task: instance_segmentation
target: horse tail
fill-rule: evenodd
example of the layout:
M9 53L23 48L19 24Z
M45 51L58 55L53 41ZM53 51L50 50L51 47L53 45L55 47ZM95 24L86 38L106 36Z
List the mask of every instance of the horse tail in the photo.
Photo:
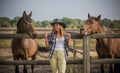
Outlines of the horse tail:
M49 52L50 50L46 47L42 47L38 45L38 51L43 52Z

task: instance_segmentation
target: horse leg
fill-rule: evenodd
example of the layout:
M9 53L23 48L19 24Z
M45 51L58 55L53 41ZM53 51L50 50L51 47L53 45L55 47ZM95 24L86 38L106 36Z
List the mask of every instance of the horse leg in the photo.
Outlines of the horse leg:
M34 72L34 65L31 65L31 67L32 73ZM35 60L36 56L37 55L33 55L32 58L32 60Z
M120 64L114 64L114 73L120 73Z
M24 65L23 72L23 73L27 73L27 69L26 65ZM23 58L22 60L27 60L27 58Z
M15 73L19 73L19 65L15 65ZM14 60L19 60L19 58L15 57L14 56Z
M23 73L27 73L27 68L25 64L24 66Z
M114 64L110 64L110 68L109 73L115 73L115 68ZM114 54L113 53L109 53L111 54L111 58L114 59Z
M25 64L24 66L23 73L27 73L27 68Z
M120 64L116 64L114 65L115 73L120 73ZM118 59L119 59L119 58L118 57Z
M101 73L104 73L104 64L100 64L101 69Z
M118 64L118 69L117 67L118 73L120 73L120 64Z
M119 73L119 71L118 68L119 70L119 65L118 64L114 64L115 73Z
M113 68L114 70L113 65L114 64L110 64L109 73L113 73L114 72Z

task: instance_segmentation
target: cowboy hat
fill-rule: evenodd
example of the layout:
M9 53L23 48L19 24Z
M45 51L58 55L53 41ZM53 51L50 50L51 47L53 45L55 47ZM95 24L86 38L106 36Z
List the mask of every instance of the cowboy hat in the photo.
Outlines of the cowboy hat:
M53 27L55 23L59 23L65 30L66 26L66 25L62 20L58 19L54 19L52 23L50 23Z

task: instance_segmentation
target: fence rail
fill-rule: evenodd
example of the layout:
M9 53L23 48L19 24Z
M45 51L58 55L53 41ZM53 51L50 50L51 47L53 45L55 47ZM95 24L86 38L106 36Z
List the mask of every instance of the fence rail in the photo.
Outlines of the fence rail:
M6 39L19 38L30 38L30 36L26 34L0 34L0 39ZM94 35L88 35L92 38L120 38L120 34L92 34ZM78 33L76 33L70 32L71 36L71 38L82 39L82 36ZM37 34L36 38L40 39L44 38L44 34Z
M30 38L30 36L26 34L0 34L0 39L6 39L19 38ZM82 36L78 33L76 33L70 32L71 36L71 38L73 38L80 39L81 37ZM44 34L37 34L36 38L40 39L44 38Z
M0 61L0 65L50 65L49 60L22 60L20 61ZM119 63L120 65L120 59L92 59L90 60L91 64L118 64ZM69 60L68 59L67 64L71 65L69 64L74 64L78 65L79 64L83 64L83 59L78 59L76 60Z
M7 28L3 27L5 28L0 28L0 31L16 31L16 28L9 28L5 27ZM35 28L36 31L51 31L53 29L51 28ZM69 31L80 31L80 29L78 28L67 28L64 30ZM120 31L120 29L109 29L112 31Z
M0 61L0 65L50 65L49 60L22 60L20 61ZM68 59L67 64L82 64L83 60L81 59L79 60L69 60Z
M36 31L52 31L52 28L35 28ZM16 31L16 28L0 28L0 31ZM67 28L64 30L69 31L79 31L79 29L75 28L69 29L71 28Z

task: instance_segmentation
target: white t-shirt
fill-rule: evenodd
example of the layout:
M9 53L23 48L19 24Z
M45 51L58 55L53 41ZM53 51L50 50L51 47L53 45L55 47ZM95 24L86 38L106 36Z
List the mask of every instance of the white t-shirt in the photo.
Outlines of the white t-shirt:
M55 51L65 50L64 49L64 42L65 38L63 37L59 38L56 38L56 39Z

